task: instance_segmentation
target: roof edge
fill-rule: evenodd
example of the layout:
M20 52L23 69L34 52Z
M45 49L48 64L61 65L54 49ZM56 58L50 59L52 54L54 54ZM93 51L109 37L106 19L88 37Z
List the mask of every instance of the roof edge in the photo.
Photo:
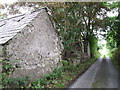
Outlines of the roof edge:
M14 18L18 17L23 16L28 13L24 13L26 14L22 14L14 16L9 18L1 19L0 22ZM39 11L43 9L48 9L45 7L41 7L43 8L40 8L34 11L33 11L29 13L33 13Z

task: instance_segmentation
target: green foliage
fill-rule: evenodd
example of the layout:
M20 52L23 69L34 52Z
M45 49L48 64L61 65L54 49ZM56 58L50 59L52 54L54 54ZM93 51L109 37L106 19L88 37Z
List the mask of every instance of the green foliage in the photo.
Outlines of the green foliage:
M10 78L9 81L10 84L15 84L21 86L22 85L26 85L26 83L30 81L29 80L28 78Z
M59 36L61 36L62 42L63 40L64 50L64 58L62 59L68 59L66 54L68 54L68 56L72 55L71 51L72 52L79 51L84 52L82 50L83 44L81 43L84 43L85 49L86 47L87 49L87 45L86 45L89 41L93 41L95 39L88 39L90 38L95 35L94 34L93 32L94 30L95 29L99 27L103 27L103 24L104 20L102 20L96 17L97 15L95 14L97 14L101 15L102 10L107 11L107 6L104 5L104 3L97 3L93 2L85 3L78 3L80 2L71 3L67 2L69 3L61 3L60 2L60 6L58 5L59 3L49 4L48 3L48 7L52 10L52 18L55 22L56 26L58 30ZM94 53L95 49L93 51L93 46L92 48L93 42L91 42L90 45L92 49L91 49L92 51L90 52ZM105 14L106 13L102 13L102 16L104 19ZM58 7L56 6L57 4L58 6ZM84 41L86 42L85 44L84 42Z
M107 19L105 21L106 29L110 28L110 30L108 30L108 34L106 35L106 39L108 43L107 44L109 48L109 49L113 50L112 49L120 46L120 26L119 28L120 24L120 9L119 11L120 7L120 2L115 2L113 3L108 5L111 10L119 9L118 10L118 16L112 17L105 18Z
M63 76L63 74L62 69L56 68L55 68L53 72L53 73L50 74L46 76L47 80L51 79L52 80L59 78L62 78Z
M57 68L51 73L42 78L37 81L32 83L30 87L35 88L46 88L44 87L51 88L64 88L66 84L70 83L68 82L74 79L75 77L73 76L75 76L79 73L83 72L84 71L89 67L91 67L89 66L95 62L95 59L91 59L91 60L86 61L88 62L77 64L79 65L75 66L71 63L65 60L62 61L63 65L63 67L59 68ZM66 76L67 74L67 78Z
M0 75L0 80L1 78L2 82L1 81L3 89L5 87L9 87L9 86L11 83L15 85L19 85L17 84L21 85L25 85L25 79L23 78L16 78L18 79L14 78L10 78L9 75L14 71L15 67L14 68L13 63L20 62L17 60L0 60L0 61L2 65L2 73ZM28 81L27 79L26 81Z
M0 79L3 81L1 82L3 86L6 86L9 82L8 75L5 74L7 73L4 73L0 74Z
M4 66L3 64L3 69L8 70L9 70L13 68L13 66L9 64L5 64Z
M68 66L69 64L70 63L66 60L62 60L63 67L64 66Z
M120 26L117 25L116 18L118 17L111 17L107 18L105 22L106 22L106 28L107 30L109 26L110 30L108 30L108 32L106 36L107 44L107 45L109 48L110 49L116 48L118 43L119 43L119 39L120 39L119 35L120 35L118 28Z
M1 63L4 65L2 67L4 72L9 75L9 74L13 72L15 68L13 65L13 63L18 63L20 61L16 60L1 60Z
M63 68L61 68L65 71L73 71L77 68L73 65L74 64L66 60L64 60L62 61L63 65Z
M56 68L53 70L54 71L49 74L41 78L34 82L30 83L30 77L22 78L24 77L18 78L8 78L8 74L7 76L6 73L2 73L0 76L0 79L2 79L2 84L1 88L10 88L10 87L14 88L18 87L16 88L64 88L66 84L67 84L72 80L74 79L77 74L82 72L86 70L89 66L95 62L95 59L90 59L92 60L89 60L83 63L81 63L76 66L72 65L74 64L70 62L65 60L62 60L63 66L64 67ZM67 78L66 76L67 74Z
M63 88L64 86L64 84L62 82L60 83L55 84L55 87Z
M120 47L118 48L116 48L111 51L112 56L111 56L113 64L115 65L119 72L120 70L120 56L119 58L120 54Z
M103 59L106 59L106 56L104 54Z
M28 86L29 78L29 77L22 78L24 77L18 78L13 78L7 77L9 76L5 73L1 73L3 74L0 74L0 79L3 81L1 82L2 88L11 88L9 87L16 88L21 88L26 87L27 84Z
M107 47L110 49L111 53L109 56L112 58L113 63L117 68L120 72L120 57L119 59L120 53L120 46L119 48L120 44L120 2L113 2L112 4L108 3L108 8L109 6L110 10L113 10L118 9L118 16L106 18L106 24L105 22L106 26L106 30L107 29L109 28L108 32L106 36L107 43Z
M112 2L112 4L108 2L103 4L106 5L108 7L110 8L108 9L112 9L110 10L117 8L119 8L120 7L119 4L120 2Z
M116 43L115 38L116 32L114 31L110 31L107 35L106 39L108 42L107 43L107 47L108 45L109 49L112 49L116 47Z
M64 47L65 54L66 53L70 53L69 57L73 54L69 52L73 52L82 50L81 44L84 44L85 47L86 43L83 41L91 43L90 44L91 52L93 57L100 53L97 50L97 44L98 40L94 34L93 32L96 27L98 31L101 26L103 29L104 19L106 14L107 6L108 6L107 3L99 3L94 2L82 3L76 2L72 3L66 2L68 3L47 3L47 5L51 10L52 14L51 16L55 23L58 30L59 36L61 37ZM53 72L46 76L33 83L31 83L26 87L31 88L29 87L36 88L44 88L48 86L46 85L54 84L53 87L64 87L64 85L61 81L66 82L63 80L67 80L68 81L74 78L73 76L77 74L78 72L82 72L90 66L95 60L90 60L86 62L80 64L75 67L72 62L70 62L63 60L62 63L63 63L63 67L61 68L56 68ZM27 84L27 80L25 79L7 79L7 75L3 75L3 81L4 85L12 83L19 86L23 85L23 86ZM111 42L109 43L112 43L112 46L114 46L116 41L118 44L119 40L118 38L119 34L116 34L116 32L110 32L108 35L107 40ZM110 20L108 17L107 22L105 22L105 25L108 26L112 27L112 30L116 30L118 29L117 33L120 32L119 31L118 27L113 27L116 25L111 26L112 23L116 21L115 18L111 18ZM7 62L3 67L6 71L13 70L14 68L12 65L13 62ZM34 7L36 3L27 3L29 5ZM99 15L100 15L103 17L103 21L99 18L96 17ZM115 6L115 4L110 7L112 8L116 7ZM114 41L113 43L114 37L115 35L116 37L115 42ZM26 5L27 7L26 3L24 3L23 3L24 7ZM101 11L104 9L104 12ZM14 7L14 5L11 6ZM19 2L18 5L20 4ZM66 76L67 74L67 78Z
M92 57L95 57L100 55L99 51L97 50L98 46L98 38L94 37L96 36L91 36L90 38L89 36L90 46Z

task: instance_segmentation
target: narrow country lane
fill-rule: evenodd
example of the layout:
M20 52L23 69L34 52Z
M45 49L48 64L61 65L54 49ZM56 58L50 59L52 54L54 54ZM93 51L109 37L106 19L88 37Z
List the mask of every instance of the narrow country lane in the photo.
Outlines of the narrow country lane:
M104 57L100 57L88 70L73 83L69 88L69 89L74 88L118 88L118 73L112 63L111 61L107 56L107 59L105 60L101 59Z

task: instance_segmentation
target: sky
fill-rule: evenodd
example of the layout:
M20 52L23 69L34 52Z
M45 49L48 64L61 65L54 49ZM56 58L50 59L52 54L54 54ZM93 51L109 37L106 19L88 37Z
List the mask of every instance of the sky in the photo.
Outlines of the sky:
M11 4L19 0L0 0L1 5L2 4L7 3L7 4Z

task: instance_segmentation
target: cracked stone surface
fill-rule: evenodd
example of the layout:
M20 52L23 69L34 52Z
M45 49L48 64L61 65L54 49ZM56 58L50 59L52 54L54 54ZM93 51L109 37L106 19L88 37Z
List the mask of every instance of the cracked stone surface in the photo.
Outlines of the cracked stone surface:
M27 14L20 15L13 18L6 19L2 21L0 21L0 44L4 44L2 45L0 45L0 58L2 58L2 57L12 61L12 60L16 60L18 62L13 62L13 65L15 68L14 72L9 76L14 77L25 77L30 75L34 80L41 77L42 76L51 72L55 67L59 67L60 65L61 57L61 53L63 49L62 43L61 42L49 18L49 16L45 9L41 9L41 10Z

